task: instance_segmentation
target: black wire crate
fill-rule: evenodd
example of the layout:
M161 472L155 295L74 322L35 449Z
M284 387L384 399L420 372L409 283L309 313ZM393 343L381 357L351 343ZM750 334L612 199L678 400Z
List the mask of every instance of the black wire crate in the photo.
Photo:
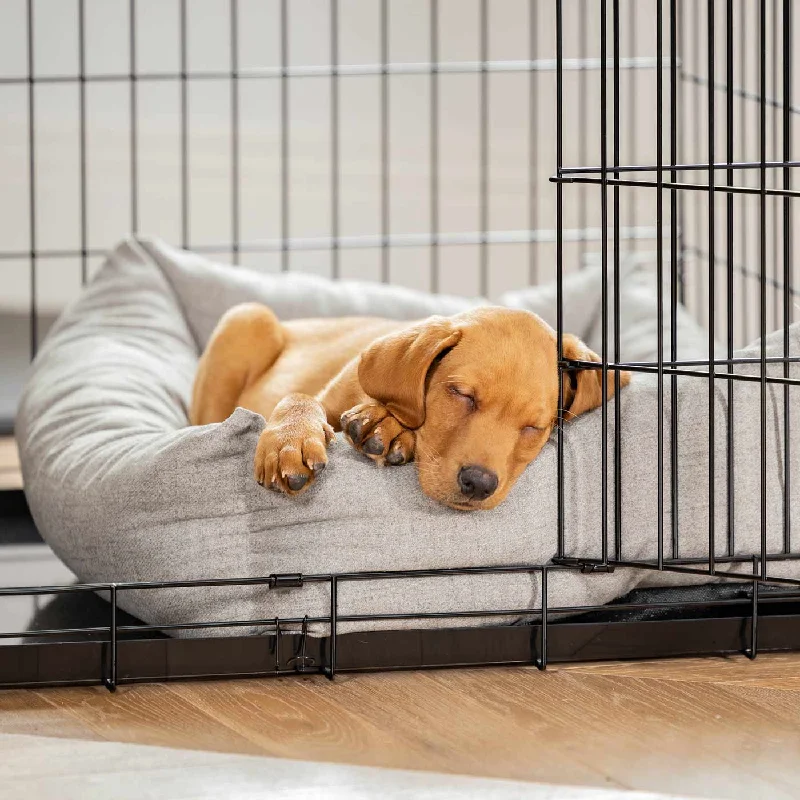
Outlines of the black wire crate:
M0 267L8 279L9 301L0 311L12 388L63 304L91 278L117 233L152 230L184 247L267 272L310 269L335 279L365 278L443 292L498 298L505 289L553 281L557 284L559 369L599 369L604 398L625 369L651 385L653 434L637 457L653 466L652 518L640 522L648 546L632 555L625 522L622 403L602 402L598 481L601 513L592 550L575 552L567 525L565 412L556 427L558 518L547 563L373 572L265 574L259 577L125 583L0 585L0 603L37 602L32 624L0 632L0 685L105 684L163 680L503 665L741 653L800 649L800 577L793 525L793 389L800 381L790 330L795 318L794 153L794 0L473 0L422 0L415 4L330 1L312 31L300 5L229 0L203 12L184 0L160 5L131 0L103 6L84 0L59 5L56 24L69 43L62 54L48 51L53 24L39 0L26 0L4 9L14 42L0 86L9 99L10 184L22 192L0 237ZM463 611L348 615L340 610L339 590L348 583L512 573L534 576L537 589L528 607ZM123 592L249 586L299 593L313 585L328 598L325 613L149 626L116 608ZM601 362L571 361L564 356L564 280L592 263L601 267ZM654 286L656 356L625 360L621 342L622 282L634 262ZM599 582L620 571L653 578L610 604L554 605L549 588L565 574ZM705 483L698 489L680 478L686 456L684 387L694 386L703 428L692 447L705 455ZM5 492L0 506L12 543L36 541L21 492ZM703 328L703 355L680 356L679 321L686 312ZM701 547L681 534L699 507L704 515ZM173 54L156 60L150 47L155 28L173 44ZM102 55L97 36L111 19L118 47ZM737 424L756 430L752 449L742 449ZM780 509L769 506L767 482L780 482ZM768 473L767 454L772 445L781 456L777 473ZM104 162L118 185L97 189ZM13 394L0 414L13 426ZM53 203L67 199L70 212L54 212Z

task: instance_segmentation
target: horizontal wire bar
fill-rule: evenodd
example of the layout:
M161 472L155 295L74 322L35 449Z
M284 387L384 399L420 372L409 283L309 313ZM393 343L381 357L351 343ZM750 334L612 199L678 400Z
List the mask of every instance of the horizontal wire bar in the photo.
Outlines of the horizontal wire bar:
M777 109L785 109L792 113L796 114L800 113L800 107L793 104L786 105L780 100L773 97L764 96L764 105ZM759 93L749 91L740 87L732 87L730 92L734 95L745 100L749 100L760 104L762 99ZM684 79L689 83L701 86L708 86L708 79L689 72L683 72ZM728 86L720 82L714 82L714 90L728 92Z
M573 176L552 176L550 182L556 183L604 185L660 189L667 190L671 189L689 191L715 192L725 194L741 194L761 196L761 195L785 197L800 197L800 190L775 189L777 188L765 189L757 187L747 187L739 186L698 184L679 182L671 182L639 181L602 177L596 178ZM611 168L606 168L605 173L610 174L615 171Z
M664 367L660 369L656 363L645 364L629 363L607 363L607 368L611 371L619 371L623 370L651 374L657 374L661 372L666 375L676 375L709 379L709 372L676 367ZM714 372L713 378L747 382L762 382L760 374L749 375L736 373ZM597 362L574 360L564 360L564 366L571 368L602 370L604 365ZM800 378L793 378L766 376L765 381L770 384L785 385L800 385ZM755 363L761 364L761 359L757 359ZM783 358L777 363L784 363ZM702 365L709 365L706 360Z
M0 78L0 85L54 84L63 83L123 82L128 81L229 80L364 76L397 75L427 75L432 73L477 74L484 72L504 73L513 72L556 72L557 64L555 59L524 60L461 61L457 62L393 62L385 65L377 63L254 68L247 69L208 71L112 73L81 75L8 76ZM629 70L654 69L658 66L658 59L645 57L621 58L619 68ZM601 60L596 58L564 60L563 69L570 71L600 70ZM662 69L669 67L669 61L662 58Z
M632 165L607 167L605 171L608 174L615 174L624 172L693 171L706 171L711 168L716 170L759 169L763 166L770 168L800 167L800 161L768 161L763 165L759 162L715 162L711 164L699 162L695 163L665 164L660 166L651 164L643 165ZM561 168L560 175L602 174L603 167L579 167Z
M277 239L243 242L239 243L239 253L267 253L280 252L284 249L303 251L323 251L335 249L365 249L387 247L422 247L434 245L479 245L485 241L490 244L510 244L555 243L557 231L552 229L478 232L391 234L387 236L373 235L335 237L296 237L285 240ZM0 251L0 260L14 260L34 258L58 258L103 257L110 251L102 248L91 248L86 250L73 249ZM592 242L601 240L601 228L568 229L563 232L563 240L569 242ZM622 240L651 240L657 238L657 228L650 226L622 228L621 235ZM233 249L233 242L191 246L192 251L202 253L224 253ZM660 239L668 238L669 231L664 227ZM609 227L607 235L613 237L613 230Z
M787 287L773 277L767 276L764 282L769 286L778 290L787 292L791 296L800 297L800 290L792 287ZM709 256L707 251L701 248L693 247L686 247L683 251L684 256L695 256L707 261ZM741 265L735 265L734 270L743 276L755 280L760 281L762 276L755 272ZM713 264L727 267L727 262L725 257L721 256L715 256Z
M298 631L282 629L284 625L321 624L330 624L330 615L279 618L277 629L275 617L249 620L214 621L168 625L117 625L117 633L144 633L184 629L211 629L256 626L267 629L264 633L276 635L279 627L286 635L300 635ZM337 622L368 622L434 619L448 619L517 616L541 617L541 608L523 608L519 609L489 609L468 611L337 615ZM673 608L677 609L732 606L749 601L744 597L690 601L627 603L615 603L579 606L548 607L548 614L573 616L585 613L617 611L624 612ZM31 630L12 632L0 632L0 639L42 637L97 633L108 634L108 626L93 626L95 627ZM763 598L767 603L784 603L800 601L800 591L786 591L769 595ZM581 619L575 618L568 622L579 624ZM747 577L752 581L752 575Z

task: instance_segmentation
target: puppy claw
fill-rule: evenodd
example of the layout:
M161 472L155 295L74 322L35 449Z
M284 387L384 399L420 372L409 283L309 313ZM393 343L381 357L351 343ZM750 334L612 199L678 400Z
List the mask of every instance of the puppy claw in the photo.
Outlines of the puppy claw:
M362 449L365 453L378 456L383 454L384 446L379 437L375 436L372 436L365 441L362 445Z
M394 449L390 451L386 458L387 463L392 466L398 466L403 464L405 459L404 454L398 449Z
M315 463L309 464L309 468L311 469L313 473L317 474L326 468L327 464L324 462L317 462Z
M288 475L284 477L289 488L293 491L299 491L305 486L308 481L308 476L304 475Z

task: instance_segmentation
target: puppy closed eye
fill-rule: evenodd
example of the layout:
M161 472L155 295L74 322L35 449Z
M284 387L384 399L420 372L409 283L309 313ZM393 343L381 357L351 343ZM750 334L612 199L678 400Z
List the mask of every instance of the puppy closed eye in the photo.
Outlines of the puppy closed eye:
M476 410L477 406L477 402L475 397L471 390L453 385L449 385L448 390L450 394L460 401L466 408L469 412Z
M520 432L523 437L528 438L532 438L543 431L543 428L533 425L529 425L522 427Z

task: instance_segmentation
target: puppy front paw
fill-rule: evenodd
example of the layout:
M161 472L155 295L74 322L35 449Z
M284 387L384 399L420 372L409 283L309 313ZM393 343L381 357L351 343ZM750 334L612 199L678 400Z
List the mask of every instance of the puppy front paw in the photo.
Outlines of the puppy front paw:
M381 465L398 466L413 461L415 446L415 435L413 431L402 426L386 407L378 403L371 402L359 405L341 415L340 423L346 439L359 452Z
M264 486L289 495L296 495L307 489L327 466L327 447L334 438L334 431L313 406L307 407L302 400L292 407L285 400L273 416L259 438L254 461L254 475L257 481Z

